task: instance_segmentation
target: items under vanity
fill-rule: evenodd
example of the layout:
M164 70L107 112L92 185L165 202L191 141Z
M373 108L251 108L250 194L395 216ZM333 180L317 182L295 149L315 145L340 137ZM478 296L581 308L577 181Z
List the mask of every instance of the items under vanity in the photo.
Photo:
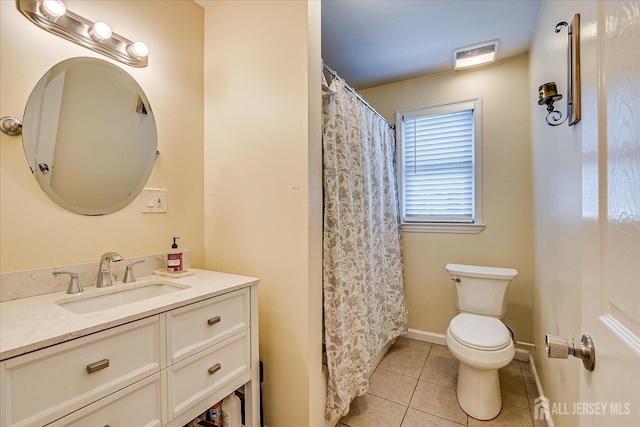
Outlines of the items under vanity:
M2 302L0 309L0 372L2 388L0 406L0 426L83 425L131 425L182 426L239 388L244 387L246 426L259 426L259 384L257 294L258 279L196 269L191 269L193 276L170 278L152 275L138 278L134 283L116 282L109 288L85 288L83 292L71 295L63 291ZM111 300L130 293L138 293L133 302L112 305ZM169 292L156 294L147 291L141 298L140 289L155 289L168 288Z

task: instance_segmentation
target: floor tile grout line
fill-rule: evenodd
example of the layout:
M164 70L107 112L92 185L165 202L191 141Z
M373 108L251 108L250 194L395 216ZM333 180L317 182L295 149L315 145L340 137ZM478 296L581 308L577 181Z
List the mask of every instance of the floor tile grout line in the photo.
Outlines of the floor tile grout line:
M408 407L408 404L406 405L402 403L397 402L383 396L380 396L369 391L368 391L364 394L369 394L369 395L377 397L396 404L402 406ZM416 386L415 384L414 389L412 392L411 398L409 400L409 404L413 395L414 391L415 393L415 389L419 380L417 381L416 382ZM408 378L414 379L416 378L409 377ZM397 374L400 375L402 374Z
M416 407L411 407L411 401L413 398L413 394L411 399L408 408L410 408L418 411L424 413L458 424L463 425L468 425L469 415L465 413L466 419L465 424L461 424L454 420L420 409ZM414 390L414 394L420 381L430 384L445 388L451 389L455 391L457 389L448 387L442 385L419 379ZM457 404L460 409L464 414L464 410L460 406L458 402Z
M417 380L427 383L435 385L449 389L456 390L457 390L457 388L456 386L452 387L438 383L431 381L430 381L426 379L420 378Z
M418 378L415 385L414 385L412 393L408 403L407 408L410 407L412 401L418 386L420 379ZM426 364L426 361L425 362Z
M418 378L413 388L413 390L409 399L409 401L405 409L405 412L401 421L400 426L401 427L407 414L414 396L418 385L420 381L420 379ZM431 345L427 354L427 358L425 358L425 361L422 368L423 370L424 368L424 364L426 364L426 361L428 357L428 355L431 351L432 347ZM422 373L422 369L421 371L419 375L423 374Z
M415 377L401 373L385 368L378 366L374 371L369 378L375 373L375 371L379 369L384 371L387 372L389 372L398 375L408 378L415 379L419 379L419 377Z
M409 407L407 406L406 405L404 413L401 420L400 419L400 423L398 427L402 427L402 425L404 422L404 420L406 417L408 410Z
M468 414L467 417L467 421L463 424L445 417L435 414L416 408L411 408L411 409L437 418L448 421L458 425L468 425Z
M423 356L412 352L401 350L394 350L394 353L400 353L405 355L412 356L418 358L422 358L426 359L427 357L428 356ZM384 356L383 359L381 360L384 360ZM389 354L389 352L386 353ZM386 358L386 355L385 356Z
M385 397L376 395L368 392L364 394L367 394L373 396L377 398L382 399L393 404L405 407L408 407L408 405L405 405L401 403L396 402ZM362 396L358 396L360 397L364 396L363 394Z

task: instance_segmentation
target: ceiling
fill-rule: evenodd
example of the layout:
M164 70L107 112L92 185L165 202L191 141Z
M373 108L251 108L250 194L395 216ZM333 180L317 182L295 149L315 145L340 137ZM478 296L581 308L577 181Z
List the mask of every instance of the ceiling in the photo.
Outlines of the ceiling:
M452 55L453 49L496 39L500 40L497 61L528 52L542 0L322 0L322 56L325 62L356 89L361 89L453 69ZM205 8L215 0L194 0Z
M324 62L356 89L361 89L453 69L452 55L453 49L496 39L500 40L497 61L528 52L542 0L322 0L322 54Z

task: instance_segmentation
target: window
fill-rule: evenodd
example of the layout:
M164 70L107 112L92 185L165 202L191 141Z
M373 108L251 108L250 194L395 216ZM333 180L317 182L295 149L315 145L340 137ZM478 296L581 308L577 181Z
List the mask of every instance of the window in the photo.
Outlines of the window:
M398 163L400 198L403 231L415 231L477 233L483 230L481 205L482 199L482 158L481 99L438 106L398 111L396 120L399 124Z

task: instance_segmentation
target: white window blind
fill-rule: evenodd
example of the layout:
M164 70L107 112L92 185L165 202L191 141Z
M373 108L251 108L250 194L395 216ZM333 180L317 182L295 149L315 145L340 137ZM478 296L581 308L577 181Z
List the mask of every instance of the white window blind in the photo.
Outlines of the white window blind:
M476 134L474 112L476 108L476 102L465 102L439 107L425 108L402 113L400 168L401 194L403 217L404 223L474 223L476 219L476 199L475 139Z

